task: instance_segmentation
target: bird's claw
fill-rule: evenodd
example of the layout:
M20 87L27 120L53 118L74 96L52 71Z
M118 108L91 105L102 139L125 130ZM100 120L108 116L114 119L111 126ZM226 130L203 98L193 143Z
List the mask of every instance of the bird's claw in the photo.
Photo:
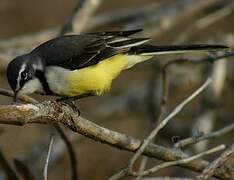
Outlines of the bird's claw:
M81 113L79 109L75 104L74 101L62 101L61 103L65 105L67 105L71 108L72 108L73 111L78 114L79 117Z

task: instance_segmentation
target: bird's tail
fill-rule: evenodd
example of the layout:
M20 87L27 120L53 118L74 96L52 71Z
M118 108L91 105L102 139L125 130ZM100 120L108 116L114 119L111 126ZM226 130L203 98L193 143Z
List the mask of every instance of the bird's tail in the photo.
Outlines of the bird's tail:
M147 45L143 45L132 47L130 51L129 50L129 54L136 55L142 55L151 56L163 54L167 54L184 53L192 52L211 51L218 51L227 49L228 47L223 45L219 45L201 44L195 44L193 45L175 45L161 46Z
M135 46L130 49L128 53L128 65L126 66L126 70L127 69L141 62L143 62L151 58L156 55L167 54L173 54L182 53L208 51L206 52L219 51L229 48L223 45L219 45L201 44L196 44L194 45L175 45L161 46L147 45L143 45Z

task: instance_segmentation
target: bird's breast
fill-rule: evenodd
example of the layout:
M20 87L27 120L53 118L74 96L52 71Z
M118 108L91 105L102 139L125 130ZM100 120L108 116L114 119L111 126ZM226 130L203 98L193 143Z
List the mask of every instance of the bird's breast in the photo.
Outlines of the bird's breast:
M106 91L110 89L111 85L113 79L117 77L121 71L125 69L128 63L127 59L125 55L117 55L102 61L95 65L84 68L77 70L71 71L69 74L67 81L69 85L70 95L74 96L89 93L93 93L97 95L99 95Z
M58 95L65 96L70 96L68 97L76 96L88 93L92 93L96 95L100 95L111 88L112 80L119 75L122 70L129 68L138 63L144 61L150 57L143 57L135 55L127 55L119 54L104 60L95 65L75 70L71 70L60 67L54 66L50 66L46 68L45 74L49 87L51 91Z
M55 94L63 96L68 96L70 91L69 90L69 85L67 81L67 77L69 76L70 70L61 67L55 66L47 66L45 70L45 74L46 80L48 84L50 90Z

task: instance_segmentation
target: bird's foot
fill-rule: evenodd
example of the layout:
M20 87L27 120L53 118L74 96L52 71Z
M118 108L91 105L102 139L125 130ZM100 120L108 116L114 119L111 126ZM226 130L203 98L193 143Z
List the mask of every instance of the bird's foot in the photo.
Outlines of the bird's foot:
M68 101L63 101L61 102L60 100L61 103L65 105L68 105L71 109L72 107L72 110L76 113L78 114L76 115L80 116L81 113L79 109L76 105L74 101L72 101L66 100Z
M79 113L78 114L79 117L80 115L80 111L78 107L76 106L74 102L79 99L81 99L87 97L94 96L94 94L90 93L86 93L88 94L84 94L72 97L63 97L56 99L56 102L63 103L70 106L74 111L75 112Z

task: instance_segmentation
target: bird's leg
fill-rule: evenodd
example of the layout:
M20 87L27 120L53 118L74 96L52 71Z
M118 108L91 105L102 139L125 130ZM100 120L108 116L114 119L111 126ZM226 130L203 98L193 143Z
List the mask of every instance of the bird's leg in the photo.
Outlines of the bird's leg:
M73 101L77 101L75 100L81 99L87 97L94 96L94 94L92 93L88 93L84 94L72 97L62 97L55 100L58 102L62 102L68 100Z
M16 105L20 105L21 103L19 99L14 97L13 96L13 100L11 104Z
M78 113L79 117L80 115L80 111L78 107L76 106L74 102L79 99L86 98L84 97L95 96L91 93L86 93L88 94L78 95L80 96L68 97L63 97L56 99L56 102L61 102L66 104L70 106L74 111Z
M76 106L74 101L72 100L74 99L66 98L63 97L61 98L56 99L56 102L60 103L64 105L67 105L72 108L72 110L78 114L79 117L80 115L80 111L78 107Z
M74 101L70 100L66 100L61 102L71 107L75 113L76 112L78 115L79 117L81 113L78 107L76 106Z

